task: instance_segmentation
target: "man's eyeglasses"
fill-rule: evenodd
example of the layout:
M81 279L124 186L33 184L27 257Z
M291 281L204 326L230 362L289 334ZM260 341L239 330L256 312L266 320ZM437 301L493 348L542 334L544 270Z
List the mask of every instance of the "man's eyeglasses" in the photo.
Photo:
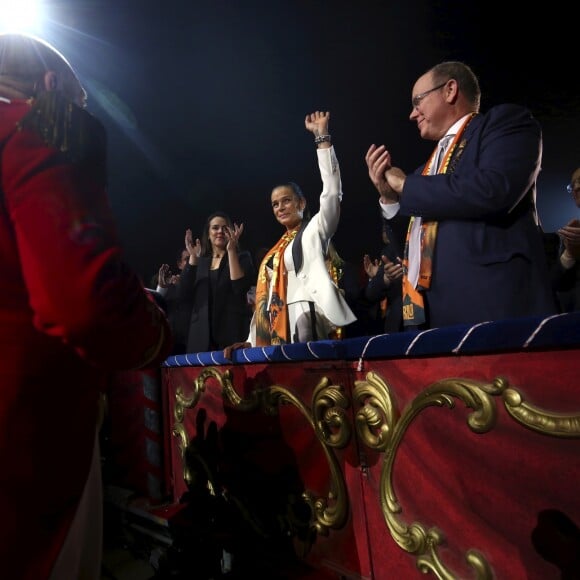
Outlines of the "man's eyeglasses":
M570 194L572 194L574 190L574 188L576 184L580 184L580 178L578 178L574 180L566 186L567 192Z
M446 81L441 84L434 87L424 92L419 94L412 98L412 104L413 108L417 108L425 97L431 93L443 87L447 84L448 81Z

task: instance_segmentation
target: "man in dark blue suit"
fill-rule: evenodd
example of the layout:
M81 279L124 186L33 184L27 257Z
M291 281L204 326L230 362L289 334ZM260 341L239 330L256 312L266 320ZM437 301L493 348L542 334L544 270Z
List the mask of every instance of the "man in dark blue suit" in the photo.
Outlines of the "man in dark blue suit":
M553 286L557 294L558 304L561 312L571 312L580 310L580 218L575 217L558 230L557 234L550 234L559 238L560 246L558 255L552 267L552 278ZM580 210L580 167L575 169L572 174L570 183L567 187L568 193L572 195L576 207Z
M542 137L541 127L528 110L517 105L505 104L492 107L485 115L479 112L481 94L477 77L468 66L460 62L444 62L435 66L418 78L412 90L412 108L409 118L417 123L421 138L439 142L427 163L408 175L392 164L391 155L384 145L369 147L366 158L370 178L379 192L383 217L394 222L405 220L409 223L404 261L403 298L403 314L406 327L431 328L454 324L473 323L516 317L552 314L556 312L537 215L535 195L536 179L541 167Z

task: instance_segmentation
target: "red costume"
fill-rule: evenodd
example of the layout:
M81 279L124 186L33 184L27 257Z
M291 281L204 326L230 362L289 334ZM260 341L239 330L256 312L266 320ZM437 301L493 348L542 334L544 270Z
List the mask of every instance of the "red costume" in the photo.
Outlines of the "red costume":
M169 353L170 332L165 317L144 289L140 280L123 261L106 192L106 146L104 129L97 120L56 93L47 93L33 103L0 98L0 475L0 577L8 579L44 580L48 578L74 515L87 478L96 430L99 394L106 388L110 373L122 369L157 366Z

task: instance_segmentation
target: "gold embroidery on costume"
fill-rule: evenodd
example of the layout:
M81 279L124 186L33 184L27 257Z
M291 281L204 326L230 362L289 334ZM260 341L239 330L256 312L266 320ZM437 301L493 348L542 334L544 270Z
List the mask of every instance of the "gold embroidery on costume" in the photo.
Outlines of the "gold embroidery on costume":
M29 130L39 135L47 146L55 148L68 156L71 160L79 160L95 154L105 162L105 132L100 123L88 113L70 101L57 91L50 91L42 94L33 100L30 110L17 124L19 130Z
M339 283L343 275L344 271L343 267L345 263L335 250L331 251L329 249L329 256L326 261L329 274L336 287L342 292L339 287ZM329 339L342 340L344 333L344 328L337 326L329 334Z

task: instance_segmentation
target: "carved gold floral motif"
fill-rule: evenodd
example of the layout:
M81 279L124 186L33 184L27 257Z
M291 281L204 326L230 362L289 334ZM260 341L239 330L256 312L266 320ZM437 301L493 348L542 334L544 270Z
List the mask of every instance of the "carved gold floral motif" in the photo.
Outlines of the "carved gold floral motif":
M551 413L525 402L522 394L516 390L512 389L506 389L503 395L506 410L515 420L528 428L543 434L555 437L564 438L576 438L580 437L580 413L576 414L563 414L551 412Z
M350 406L341 386L331 385L328 378L323 377L315 388L312 397L312 405L313 413L293 394L287 388L277 385L273 385L265 389L265 406L271 411L288 402L298 409L314 430L320 443L331 471L330 488L325 498L316 498L311 492L304 492L303 497L312 509L315 519L312 524L318 534L327 535L330 528L341 528L345 523L348 515L349 503L344 478L336 457L330 448L341 448L347 445L351 437L351 428L344 411Z
M177 387L175 395L173 435L178 438L177 444L181 455L184 480L188 485L192 485L192 473L184 457L189 444L189 438L183 422L186 409L192 409L197 405L205 391L207 380L211 378L216 380L223 395L232 405L242 410L251 410L256 408L258 404L259 393L254 391L248 399L240 398L233 385L231 371L220 372L215 368L211 367L202 370L193 383L190 396L185 394L182 386Z
M286 386L274 385L254 390L249 398L243 399L234 388L232 372L228 370L222 373L217 368L209 367L201 372L193 382L191 394L186 395L182 386L176 389L175 398L173 435L177 438L177 442L182 458L184 480L188 485L192 483L192 474L185 459L190 440L183 422L186 410L194 408L199 402L206 388L206 383L210 378L216 380L223 395L237 411L251 411L259 409L270 415L276 414L282 405L289 404L298 409L316 435L329 466L331 476L326 497L317 497L309 491L304 492L303 499L310 506L313 515L312 530L321 535L328 535L330 528L338 529L344 525L348 517L349 503L343 474L333 449L342 448L348 444L352 435L351 424L347 417L346 410L349 406L349 399L345 396L343 387L330 384L329 378L323 377L313 390L311 403L312 411L295 395Z
M393 538L402 549L417 556L417 567L424 572L431 572L440 579L452 579L457 577L440 559L438 548L444 540L444 534L436 528L429 528L418 522L408 525L399 516L402 510L396 496L393 484L393 468L398 448L411 422L426 408L434 406L453 408L455 404L454 399L459 399L472 410L467 419L468 426L475 433L483 434L494 427L497 416L497 407L495 397L501 396L507 413L519 424L548 436L563 438L580 438L580 414L566 415L542 410L525 402L522 394L517 390L509 387L508 382L500 377L489 383L460 378L449 378L434 383L420 393L401 414L388 384L378 373L369 372L363 381L355 381L354 399L360 405L356 413L356 427L359 438L370 448L384 452L380 486L380 498L383 514ZM475 572L477 578L484 579L492 578L492 571L485 558L477 550L469 550L464 557Z
M492 428L496 417L496 409L490 394L483 389L481 383L464 379L450 379L437 382L421 392L403 412L399 413L389 385L377 373L371 372L366 375L366 381L355 381L354 399L361 405L355 416L358 435L369 447L384 452L380 486L380 501L384 517L393 538L401 548L417 557L417 566L425 573L430 571L439 578L450 579L458 577L443 565L437 550L445 538L443 533L434 527L429 529L418 521L408 525L399 516L402 510L395 493L392 479L394 463L398 447L407 429L415 417L427 407L438 406L454 407L454 397L460 399L472 410L467 422L473 431L482 433ZM469 550L465 557L475 571L477 578L487 579L492 577L491 571L485 559L476 550ZM490 385L487 390L493 391L498 388Z

